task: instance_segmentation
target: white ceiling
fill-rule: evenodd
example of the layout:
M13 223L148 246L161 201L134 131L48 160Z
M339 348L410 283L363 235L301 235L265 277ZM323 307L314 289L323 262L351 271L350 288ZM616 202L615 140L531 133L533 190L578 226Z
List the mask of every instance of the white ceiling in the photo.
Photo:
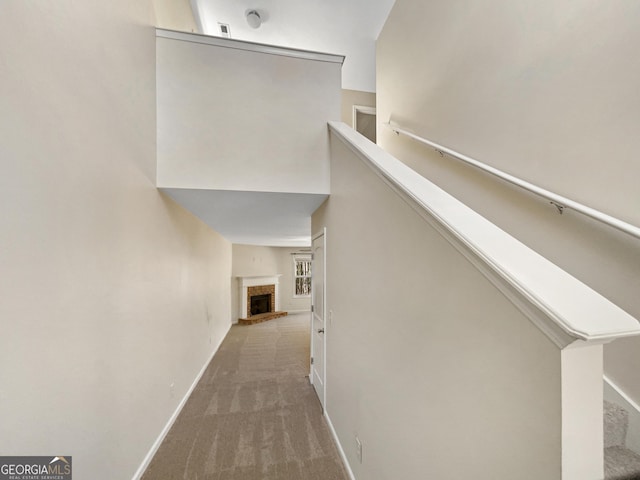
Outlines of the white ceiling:
M195 14L205 35L220 35L218 22L230 25L231 38L255 42L344 55L346 59L343 68L343 88L375 92L375 42L393 5L396 0L191 0ZM258 29L249 28L245 18L246 11L257 10L264 21Z
M174 188L162 188L163 191L202 220L232 243L271 246L297 247L310 245L311 215L328 196L324 194L277 193Z

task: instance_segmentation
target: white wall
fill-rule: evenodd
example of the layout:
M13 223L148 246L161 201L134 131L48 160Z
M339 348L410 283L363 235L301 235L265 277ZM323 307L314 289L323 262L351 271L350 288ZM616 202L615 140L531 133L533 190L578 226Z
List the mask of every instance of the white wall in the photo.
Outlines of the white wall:
M339 119L341 98L340 75L341 64L209 45L158 37L158 186L263 192L329 193L329 173L327 121Z
M198 28L190 0L153 0L155 7L155 26L157 27L189 32L198 32Z
M233 256L231 285L232 299L232 318L234 322L243 315L239 315L238 285L237 276L268 275L280 274L279 282L280 310L291 312L310 311L310 298L294 298L294 281L292 253L304 251L306 249L233 244Z
M638 125L640 68L635 47L640 41L640 5L634 2L603 2L582 0L576 2L491 0L486 2L397 0L377 43L378 118L393 121L410 130L550 190L640 226L640 189L636 186L640 174ZM379 126L378 141L389 152L540 253L640 319L640 296L636 293L640 278L639 242L569 211L561 216L546 202L446 158L442 158L430 149ZM625 339L605 346L605 372L635 399L639 400L640 339Z
M326 328L327 354L327 410L356 478L370 480L434 478L447 479L475 478L559 479L561 474L561 388L560 351L464 257L356 157L342 142L332 140L332 195L312 217L313 232L327 226L327 309L334 312ZM355 435L363 442L363 463L356 458Z
M3 2L0 18L0 164L0 202L3 206L0 227L0 413L2 420L0 451L4 455L73 455L74 477L103 480L131 478L193 380L230 326L231 244L155 189L155 59L154 4L149 0L27 2L10 0Z

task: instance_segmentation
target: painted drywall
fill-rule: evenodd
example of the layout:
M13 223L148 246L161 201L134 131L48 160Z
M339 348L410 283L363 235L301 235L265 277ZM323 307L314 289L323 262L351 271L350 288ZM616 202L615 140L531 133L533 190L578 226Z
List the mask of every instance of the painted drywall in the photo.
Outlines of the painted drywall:
M377 42L377 116L533 183L631 223L640 226L640 191L637 187L640 165L635 159L640 145L637 117L640 106L640 66L634 46L640 41L640 5L633 2L599 2L592 0L574 2L494 0L480 4L469 1L462 2L397 0ZM392 154L636 317L640 319L640 296L636 293L640 278L640 244L638 240L566 210L562 216L549 203L444 157L408 138L394 135L388 128L378 125L378 143ZM605 373L637 401L640 397L640 339L624 339L605 346Z
M198 28L190 0L154 0L155 14L155 26L157 27L189 32L198 32Z
M312 60L209 45L158 37L157 47L158 123L158 187L266 192L329 194L329 171L327 121L338 119L340 114L340 63Z
M353 106L356 105L361 106L376 107L376 93L344 89L342 90L341 113L341 121L345 123L353 128Z
M233 260L232 269L233 275L237 276L242 275L246 276L253 275L257 276L264 275L272 275L280 273L279 270L278 249L270 247L233 244Z
M194 379L230 326L231 244L155 189L155 60L154 3L150 0L25 2L12 0L3 2L0 18L0 109L0 201L4 209L0 221L0 416L2 420L1 455L72 455L75 478L103 480L131 478Z
M231 286L232 304L232 318L234 322L243 315L239 315L239 290L237 276L281 275L279 279L280 310L290 312L303 312L310 311L310 298L294 298L293 253L306 252L304 248L267 247L263 246L234 244L232 250L233 254Z
M327 358L327 411L356 478L374 480L394 478L483 479L510 478L516 473L521 479L561 479L561 392L560 351L453 247L351 152L341 141L332 139L331 196L312 217L313 232L327 226L327 310L333 312L326 326ZM362 441L362 464L357 460L355 435Z

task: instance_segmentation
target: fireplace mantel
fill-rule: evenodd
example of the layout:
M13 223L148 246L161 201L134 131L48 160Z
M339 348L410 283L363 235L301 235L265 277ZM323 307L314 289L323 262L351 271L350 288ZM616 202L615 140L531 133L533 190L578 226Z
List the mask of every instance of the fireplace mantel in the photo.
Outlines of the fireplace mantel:
M266 285L275 285L275 311L280 311L279 278L283 275L279 274L273 275L257 275L237 276L239 291L239 308L238 312L242 318L245 316L247 310L248 292L249 287L252 287Z

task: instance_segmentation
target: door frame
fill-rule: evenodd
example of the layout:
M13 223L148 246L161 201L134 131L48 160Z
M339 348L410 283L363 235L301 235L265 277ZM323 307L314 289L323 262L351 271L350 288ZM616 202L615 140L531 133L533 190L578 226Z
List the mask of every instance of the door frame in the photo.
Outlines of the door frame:
M325 331L323 337L322 373L323 391L323 398L321 399L323 414L326 410L327 374L326 364L327 340L328 336L327 309L327 291L326 287L327 283L327 272L326 268L327 262L327 228L323 226L322 230L312 236L311 249L312 247L312 274L313 276L315 257L313 253L313 242L320 237L323 236L323 291L324 293L322 301L323 305L323 323ZM315 280L312 276L312 296L311 295L312 306L310 326L310 348L311 358L315 358L314 345L313 339L314 335L314 321L313 317L315 312L315 305L313 304L315 284ZM310 371L309 376L310 382L313 386L313 364L310 364Z

